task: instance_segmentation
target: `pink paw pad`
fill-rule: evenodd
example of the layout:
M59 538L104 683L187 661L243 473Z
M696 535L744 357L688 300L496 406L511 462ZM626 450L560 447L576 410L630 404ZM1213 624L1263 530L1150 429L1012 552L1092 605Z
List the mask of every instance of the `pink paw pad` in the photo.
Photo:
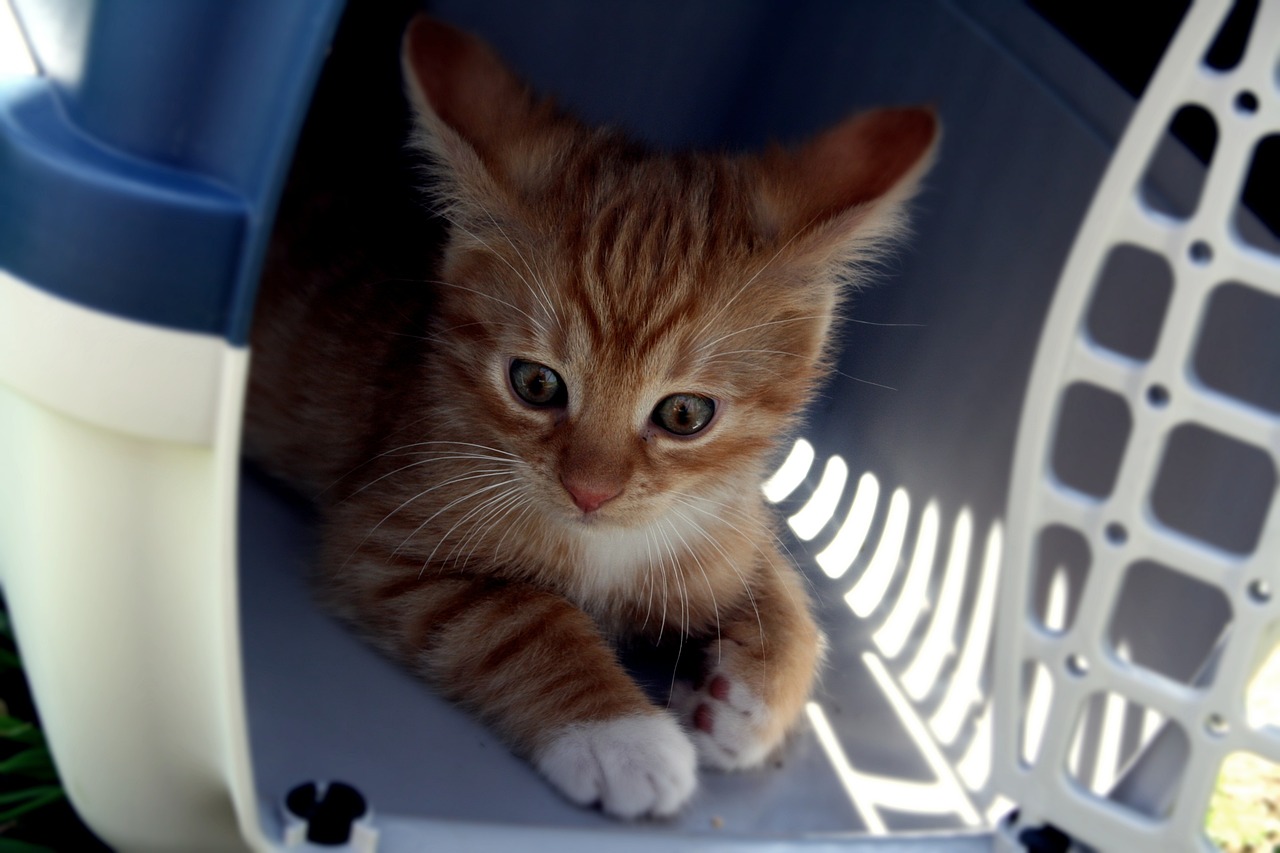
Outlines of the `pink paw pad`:
M726 770L744 769L761 765L778 741L778 732L769 729L771 709L757 692L749 687L747 681L734 672L727 672L729 662L721 662L717 653L713 651L708 653L714 662L697 682L678 684L671 705L681 715L699 753L699 760L702 765Z
M699 704L693 714L693 721L695 728L708 734L713 733L714 714L710 706L706 704Z

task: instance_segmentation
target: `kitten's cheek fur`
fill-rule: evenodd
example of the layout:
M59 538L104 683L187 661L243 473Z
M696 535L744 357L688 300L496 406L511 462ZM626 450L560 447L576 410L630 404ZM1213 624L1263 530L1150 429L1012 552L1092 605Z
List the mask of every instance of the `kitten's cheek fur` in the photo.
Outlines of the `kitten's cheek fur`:
M688 737L672 717L664 713L631 716L596 722L570 724L556 733L534 758L535 766L571 801L583 805L599 803L605 812L622 818L665 817L675 814L691 797L696 787L696 751Z

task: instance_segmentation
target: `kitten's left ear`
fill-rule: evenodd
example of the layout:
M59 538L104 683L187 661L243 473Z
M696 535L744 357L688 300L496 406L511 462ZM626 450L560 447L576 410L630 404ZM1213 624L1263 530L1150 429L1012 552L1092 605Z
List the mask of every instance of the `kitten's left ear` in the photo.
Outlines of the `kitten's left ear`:
M860 258L881 241L897 235L903 228L902 209L933 162L940 125L931 107L874 110L852 116L795 150L772 149L756 161L758 198L762 228L784 245L790 244L798 254L839 264Z

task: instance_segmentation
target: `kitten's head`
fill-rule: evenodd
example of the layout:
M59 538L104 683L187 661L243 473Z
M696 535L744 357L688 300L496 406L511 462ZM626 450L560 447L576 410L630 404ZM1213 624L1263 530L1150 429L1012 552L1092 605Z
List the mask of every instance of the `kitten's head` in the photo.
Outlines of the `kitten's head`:
M441 391L432 398L467 440L519 456L522 480L549 516L569 525L632 525L661 517L695 501L731 502L734 495L757 491L770 451L792 430L828 364L829 332L853 270L902 229L900 210L931 161L938 124L928 109L879 110L852 117L798 148L747 156L657 153L607 130L587 128L531 94L481 41L444 24L419 17L408 30L402 59L419 119L418 143L431 155L435 200L452 225L441 277L437 367Z

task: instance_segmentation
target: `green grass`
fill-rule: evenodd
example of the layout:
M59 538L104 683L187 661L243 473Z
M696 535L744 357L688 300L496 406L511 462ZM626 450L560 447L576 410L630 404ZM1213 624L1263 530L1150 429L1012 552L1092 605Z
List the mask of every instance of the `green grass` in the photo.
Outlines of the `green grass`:
M1221 849L1230 853L1280 853L1280 767L1247 754L1235 754L1226 761L1208 812L1206 829L1210 837Z
M1206 818L1206 830L1211 840L1227 853L1280 853L1280 766L1248 753L1234 753L1224 762ZM1280 725L1280 648L1261 667L1250 687L1247 699L1248 713L1254 724Z
M46 740L40 728L18 655L7 613L0 609L0 853L38 853L61 850L93 851L106 849L81 822L72 808L60 783Z

